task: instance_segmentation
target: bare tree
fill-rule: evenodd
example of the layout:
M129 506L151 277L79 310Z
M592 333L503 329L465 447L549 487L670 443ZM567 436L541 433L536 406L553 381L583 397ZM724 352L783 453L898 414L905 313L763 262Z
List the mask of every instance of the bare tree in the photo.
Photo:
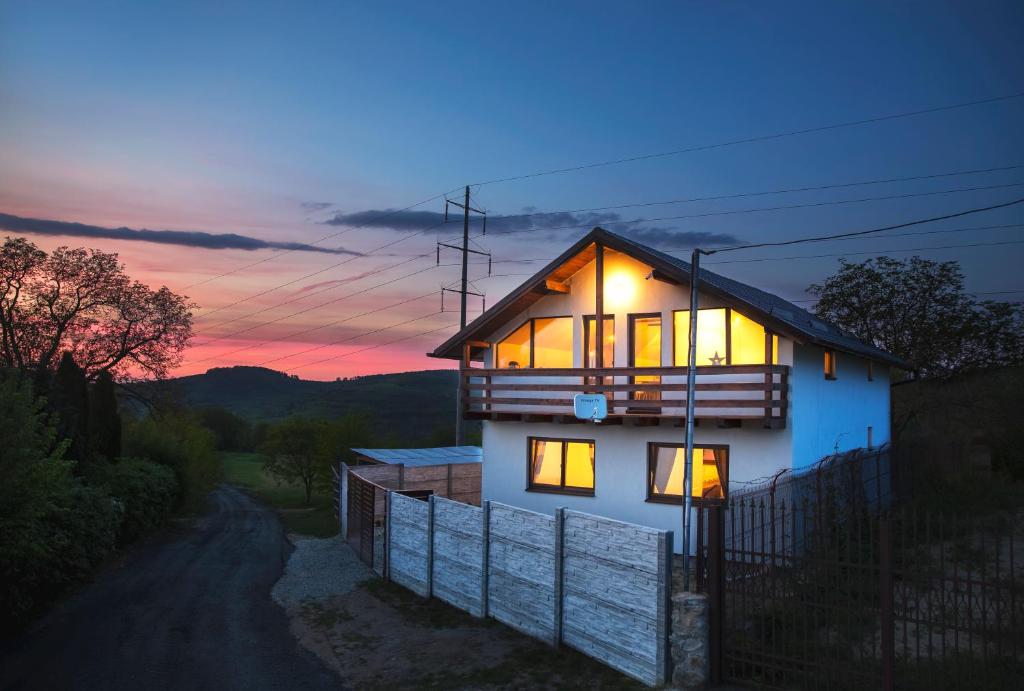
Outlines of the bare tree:
M2 331L1 365L35 372L40 375L52 371L63 352L70 352L92 381L105 371L118 379L161 378L181 361L181 354L193 332L192 310L195 305L164 287L155 290L128 277L116 254L78 248L58 247L48 255L25 238L7 238L0 249L0 327Z

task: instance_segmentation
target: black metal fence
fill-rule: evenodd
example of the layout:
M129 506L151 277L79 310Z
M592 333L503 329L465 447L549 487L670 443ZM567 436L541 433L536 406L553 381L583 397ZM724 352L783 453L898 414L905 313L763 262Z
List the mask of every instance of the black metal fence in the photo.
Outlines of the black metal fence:
M697 569L698 583L711 597L712 674L715 679L782 689L904 688L908 689L1013 688L1024 674L1024 580L1022 514L962 517L906 507L893 507L881 500L887 492L861 492L879 476L871 471L882 467L882 459L862 454L853 472L843 463L829 464L833 470L788 484L777 483L748 495L734 496L727 507L704 508L700 514Z

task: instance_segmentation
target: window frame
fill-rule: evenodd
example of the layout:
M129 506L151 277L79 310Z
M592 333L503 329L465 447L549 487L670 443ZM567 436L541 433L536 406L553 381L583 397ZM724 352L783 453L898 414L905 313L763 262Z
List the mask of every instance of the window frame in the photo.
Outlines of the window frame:
M699 307L698 312L704 310L725 309L725 342L726 348L725 361L722 366L733 366L732 327L732 312L736 311L745 318L757 324L763 328L766 336L765 347L765 365L775 365L778 358L778 334L757 320L729 306ZM676 364L675 357L677 349L676 313L690 312L690 308L672 310L672 358L673 366L682 367L688 366L688 361L681 364ZM698 367L713 365L702 365L698 363Z
M499 347L503 341L527 324L530 326L529 333L529 364L526 368L522 366L518 369L559 369L557 368L535 368L535 337L536 333L535 322L538 319L569 319L574 321L573 315L568 315L538 316L528 318L513 329L509 330L504 337L492 342L492 350L494 354L494 369L512 369L499 367L497 363L499 359L498 354ZM573 343L570 343L569 348L570 355L574 353L574 336ZM573 333L575 325L573 322Z
M589 323L596 323L596 314L588 314L582 316L582 337L583 345L581 353L582 368L589 369L588 362L588 357L590 341ZM609 314L604 314L603 319L612 322L613 345L612 350L612 363L604 362L604 367L608 368L614 367L615 353L615 345L616 341L614 339L616 322L615 315Z
M596 484L596 439L532 436L527 436L526 443L526 486L525 491L531 492L591 497L595 496ZM572 442L590 444L594 451L593 455L594 459L593 463L594 487L589 489L573 487L566 487L565 483L566 463L566 445ZM534 484L533 479L533 449L535 441L562 443L561 485Z
M837 380L837 363L836 350L829 348L824 348L824 355L823 370L825 380L832 381Z
M646 502L676 505L683 505L683 499L682 495L674 495L658 494L653 491L653 483L656 464L656 449L662 448L679 449L686 449L685 444L662 442L647 442L647 478L646 482L647 492ZM699 497L692 497L692 505L700 507L713 506L723 506L728 503L729 495L729 477L731 461L731 453L729 444L713 443L694 444L695 448L720 450L725 452L725 477L719 477L723 493L723 499Z

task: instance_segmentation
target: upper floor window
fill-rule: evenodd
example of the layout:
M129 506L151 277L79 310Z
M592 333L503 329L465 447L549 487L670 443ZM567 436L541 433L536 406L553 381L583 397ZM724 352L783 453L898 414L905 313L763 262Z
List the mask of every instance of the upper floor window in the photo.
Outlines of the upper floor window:
M685 447L680 445L653 443L648 444L648 500L675 503L681 503L685 466ZM696 504L724 500L727 494L728 474L728 445L703 445L694 447L693 468L692 496Z
M594 463L594 440L553 439L529 437L528 441L529 489L542 491L563 492L592 495L594 491L595 468Z
M826 349L824 352L824 375L826 380L834 380L837 378L836 373L836 354L834 350Z
M595 368L597 364L597 350L596 346L597 338L597 321L595 315L586 315L584 319L584 367ZM615 338L614 334L615 320L613 316L603 316L603 339L602 358L604 367L614 367Z
M530 319L497 344L497 368L548 368L573 367L573 326L571 317L548 317Z
M717 365L747 365L772 364L777 361L778 337L773 334L771 338L771 352L769 356L766 344L767 330L760 324L730 308L707 308L699 310L697 334L696 362L698 366ZM687 366L688 360L690 314L689 310L674 311L674 365Z

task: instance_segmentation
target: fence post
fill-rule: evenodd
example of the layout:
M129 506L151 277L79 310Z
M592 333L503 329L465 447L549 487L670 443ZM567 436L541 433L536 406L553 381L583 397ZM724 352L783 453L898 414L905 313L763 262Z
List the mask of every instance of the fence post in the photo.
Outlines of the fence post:
M892 560L893 554L890 518L889 513L883 513L879 520L879 572L882 684L883 691L890 691L894 690L895 643Z
M724 591L724 516L721 505L714 505L708 508L708 574L707 579L709 650L709 685L714 686L721 684L722 680Z
M554 630L552 644L556 648L560 646L562 640L563 600L564 580L563 576L564 536L564 507L559 507L555 510L554 521L555 540L554 549L554 569L553 626Z
M427 596L432 598L433 594L434 549L434 505L435 495L431 494L428 499L426 535L427 539L426 554L426 576Z
M341 537L347 541L347 531L348 523L347 512L348 508L347 504L348 474L348 466L345 462L340 462L339 494L338 498L339 514L339 528Z
M488 600L489 592L489 554L490 500L485 500L482 505L481 548L482 555L481 564L481 591L480 595L481 605L481 618L487 619L488 614L489 604Z
M658 600L657 605L658 609L657 624L658 632L657 655L658 684L663 684L672 679L672 663L670 654L672 625L671 620L673 532L668 530L658 536L658 571L657 580Z
M390 582L390 552L392 521L392 491L387 489L385 497L385 536L383 548L384 549L383 576L385 582Z

